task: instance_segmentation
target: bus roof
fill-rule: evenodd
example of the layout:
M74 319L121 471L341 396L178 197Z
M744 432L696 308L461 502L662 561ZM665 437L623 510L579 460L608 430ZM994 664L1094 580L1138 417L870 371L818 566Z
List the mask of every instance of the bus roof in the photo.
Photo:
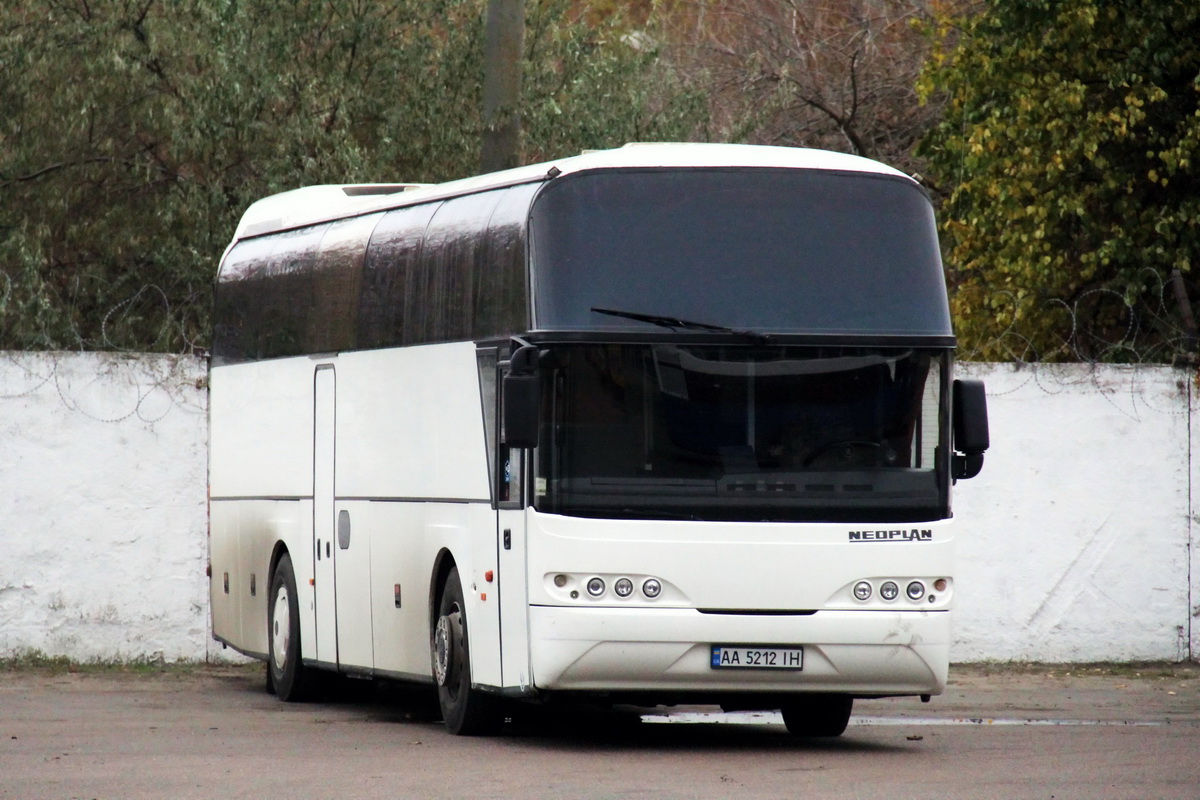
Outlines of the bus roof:
M584 152L580 155L440 184L359 184L311 186L266 197L252 204L243 215L233 241L246 238L473 192L548 179L562 175L596 169L693 167L746 168L780 168L862 172L904 177L903 173L876 161L843 153L803 148L729 144L685 143L632 143L616 149Z

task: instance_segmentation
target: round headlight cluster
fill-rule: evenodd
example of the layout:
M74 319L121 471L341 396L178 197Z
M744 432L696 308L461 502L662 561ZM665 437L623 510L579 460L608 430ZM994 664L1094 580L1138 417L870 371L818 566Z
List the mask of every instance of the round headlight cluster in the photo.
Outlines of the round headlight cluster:
M652 577L642 578L623 576L615 578L609 576L561 573L552 573L547 576L548 584L552 584L555 589L563 590L573 599L578 599L586 590L587 596L596 599L604 598L611 588L611 593L622 600L634 598L639 588L643 599L656 599L662 594L663 586L660 580Z
M930 603L936 602L937 595L930 594L925 581L919 580L910 580L904 587L904 593L908 599L915 603L927 598ZM851 587L851 593L855 600L862 602L868 602L875 593L875 585L869 580L860 580ZM894 601L899 597L901 590L900 582L893 580L885 580L877 586L880 599L889 602ZM946 578L940 578L932 582L932 586L938 593L945 592L948 588L949 584Z

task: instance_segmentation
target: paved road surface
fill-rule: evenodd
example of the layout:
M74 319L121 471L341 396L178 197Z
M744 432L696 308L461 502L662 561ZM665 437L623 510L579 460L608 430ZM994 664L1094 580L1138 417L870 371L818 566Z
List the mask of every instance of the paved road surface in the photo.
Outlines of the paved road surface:
M262 692L261 668L202 668L191 672L74 674L33 671L0 673L0 798L571 798L888 798L1087 798L1200 798L1200 668L1150 668L1141 672L955 669L949 693L925 705L914 699L859 701L846 735L833 741L802 741L788 735L776 715L718 715L695 707L645 716L574 709L512 724L503 736L490 739L456 738L443 732L424 693L386 689L317 704L287 705Z

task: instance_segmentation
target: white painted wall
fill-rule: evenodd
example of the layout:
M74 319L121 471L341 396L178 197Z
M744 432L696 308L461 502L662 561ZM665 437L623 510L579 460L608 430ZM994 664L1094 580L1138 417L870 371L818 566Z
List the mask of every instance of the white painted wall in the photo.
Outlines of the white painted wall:
M960 602L953 658L959 662L985 659L1059 661L1181 659L1200 657L1188 607L1200 596L1189 561L1196 544L1190 509L1190 454L1196 446L1189 433L1190 374L1167 367L1093 367L1086 365L1044 365L1019 369L1012 365L959 364L960 377L980 377L987 382L992 446L979 477L956 486L955 515L961 522L956 598Z
M1170 368L960 364L960 375L987 380L993 444L981 476L956 486L955 513L960 522L956 662L987 659L1056 661L1200 659L1200 547L1192 517L1192 453L1200 453L1200 433L1190 430L1196 407L1189 372ZM0 658L31 649L79 659L222 659L234 656L209 639L207 594L205 366L193 357L0 353Z
M0 656L31 649L81 659L204 659L211 648L207 634L206 533L206 370L203 360L181 357L56 353L0 353Z

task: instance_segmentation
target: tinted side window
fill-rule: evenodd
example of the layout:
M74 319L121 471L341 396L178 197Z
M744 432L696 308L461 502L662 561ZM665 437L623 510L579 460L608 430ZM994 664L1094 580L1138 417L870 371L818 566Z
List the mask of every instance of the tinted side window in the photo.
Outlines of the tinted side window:
M383 214L370 215L333 222L323 234L318 255L312 266L311 292L307 305L308 318L304 350L308 353L323 353L350 350L357 346L356 325L364 259L368 240Z
M387 213L374 231L365 260L359 303L358 332L358 346L365 349L381 348L419 341L424 305L417 279L425 232L430 220L440 204L434 203L396 209Z
M216 293L214 355L218 361L240 361L349 350L357 346L355 329L364 255L370 235L382 214L339 221L242 241L228 255L220 274Z
M487 270L483 260L483 234L504 192L494 191L446 200L434 216L427 231L421 261L419 284L426 301L420 341L430 342L464 340L472 337L478 296L475 291L477 276Z
M217 328L214 340L214 357L220 361L254 360L302 354L306 348L311 300L313 296L313 268L318 256L319 242L329 226L324 224L239 243L229 255L219 277L216 308Z
M262 287L262 281L274 242L269 238L243 240L231 250L223 264L215 294L214 308L213 355L215 361L239 361L259 357L258 324L259 305L256 294Z
M436 342L488 339L528 330L529 311L526 262L528 208L541 184L530 184L449 199L443 202L396 209L386 214L375 230L366 256L358 312L358 347L375 348Z
M505 190L503 199L496 208L490 219L474 278L473 293L474 319L472 329L473 338L479 340L522 332L530 327L526 260L529 208L541 184L526 184Z
M425 343L490 339L529 329L527 271L528 209L541 184L530 184L453 198L246 240L236 244L222 265L216 292L214 358L220 361L236 361Z

